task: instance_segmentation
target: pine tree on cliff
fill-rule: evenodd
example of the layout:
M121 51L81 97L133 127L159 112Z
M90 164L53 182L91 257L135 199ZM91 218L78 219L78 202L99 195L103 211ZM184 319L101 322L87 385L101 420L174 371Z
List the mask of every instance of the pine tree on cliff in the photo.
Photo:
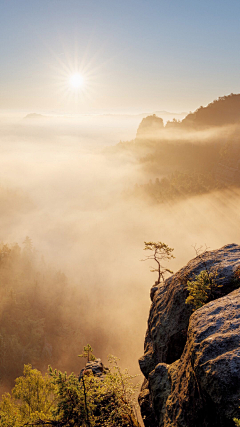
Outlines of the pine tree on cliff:
M166 268L162 265L162 261L166 260L170 260L171 258L175 258L172 253L174 249L169 247L168 245L162 242L144 242L145 245L144 250L149 250L153 252L151 254L146 256L147 257L141 261L152 260L154 260L157 264L157 268L155 268L151 267L151 272L157 272L158 274L157 284L158 284L162 281L164 281L164 277L166 272L173 274L173 271L167 268Z

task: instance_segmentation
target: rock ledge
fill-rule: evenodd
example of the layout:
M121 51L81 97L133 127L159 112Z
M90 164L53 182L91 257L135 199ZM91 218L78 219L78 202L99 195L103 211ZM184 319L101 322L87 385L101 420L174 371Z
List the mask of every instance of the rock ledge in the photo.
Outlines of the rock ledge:
M240 265L240 246L232 244L215 251L206 252L190 261L186 266L155 289L152 293L153 302L150 311L145 342L145 354L138 362L145 378L139 398L143 418L146 427L229 427L234 426L233 417L240 417L239 408L240 400L240 289L234 290L237 282L233 280L235 271ZM206 267L210 270L214 269L218 271L217 280L222 281L221 294L227 296L222 296L192 313L191 306L184 304L188 294L186 287L187 280L192 279Z

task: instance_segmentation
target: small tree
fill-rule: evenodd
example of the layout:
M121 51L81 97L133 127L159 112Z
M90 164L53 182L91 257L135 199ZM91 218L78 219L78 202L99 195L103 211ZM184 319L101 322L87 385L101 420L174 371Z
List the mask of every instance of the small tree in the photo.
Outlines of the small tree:
M169 246L164 243L160 242L144 242L145 245L144 250L148 250L152 251L151 255L145 256L147 257L141 261L152 260L154 260L157 264L157 268L155 268L151 267L151 272L157 272L158 274L158 279L157 281L158 285L161 281L165 281L164 280L165 273L167 273L173 274L173 271L165 267L160 263L165 260L170 260L171 258L175 258L172 253L174 249L169 247Z
M84 346L83 351L83 353L77 356L79 357L86 358L89 363L89 361L93 361L97 358L93 355L93 350L91 346L89 345L91 344L87 344L87 346Z

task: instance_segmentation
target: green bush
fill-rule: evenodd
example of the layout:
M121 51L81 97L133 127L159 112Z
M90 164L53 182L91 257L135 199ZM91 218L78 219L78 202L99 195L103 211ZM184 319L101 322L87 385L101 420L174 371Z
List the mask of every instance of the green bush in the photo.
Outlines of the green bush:
M189 292L189 295L186 300L186 304L192 304L195 310L203 306L207 302L212 299L214 299L214 290L222 286L216 282L216 278L217 274L216 272L210 272L207 270L202 270L199 275L196 276L194 280L187 282L187 288Z
M48 374L42 375L38 370L32 369L32 365L24 365L23 375L15 380L15 386L11 393L4 393L0 403L0 427L21 427L24 425L31 425L38 422L38 420L47 421L48 418L52 416L52 412L55 405L55 386Z
M69 375L60 371L54 370L50 367L48 374L43 375L29 365L24 365L24 375L16 379L16 384L11 393L4 394L0 403L0 427L42 426L77 427L140 427L135 414L134 395L137 387L132 384L133 377L126 370L121 372L115 357L109 357L110 368L105 370L105 374L99 377L93 375L88 369L80 381L74 373Z

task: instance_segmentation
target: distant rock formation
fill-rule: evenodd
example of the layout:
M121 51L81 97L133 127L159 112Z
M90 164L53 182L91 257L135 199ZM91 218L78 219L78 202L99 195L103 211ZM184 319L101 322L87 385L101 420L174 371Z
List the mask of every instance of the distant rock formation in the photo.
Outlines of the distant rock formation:
M44 118L44 119L48 117L46 116L41 114L35 113L29 113L31 114L27 114L24 118L25 119L38 119L36 120L40 119Z
M139 399L143 419L146 427L229 427L234 426L233 417L239 417L240 395L240 290L236 288L234 273L240 265L240 246L232 244L215 251L207 252L193 259L181 270L161 284L152 288L152 302L145 341L145 350L144 355L139 361L140 367L145 377ZM216 300L211 301L201 308L192 313L191 307L185 303L188 293L186 286L187 281L192 279L206 268L218 272L216 280L220 285L220 295L215 295Z
M144 138L145 139L149 139L156 138L159 132L160 131L164 129L163 119L158 117L154 114L153 115L143 118L138 128L137 132L136 139L140 139Z
M220 97L209 104L205 107L201 106L197 110L186 115L186 117L181 120L176 120L176 118L167 122L165 127L162 119L154 114L144 118L140 124L136 136L136 140L143 139L158 139L164 136L167 137L169 131L181 131L185 132L188 131L208 129L209 128L240 124L240 94L231 94L227 96ZM161 111L156 114L161 115Z

